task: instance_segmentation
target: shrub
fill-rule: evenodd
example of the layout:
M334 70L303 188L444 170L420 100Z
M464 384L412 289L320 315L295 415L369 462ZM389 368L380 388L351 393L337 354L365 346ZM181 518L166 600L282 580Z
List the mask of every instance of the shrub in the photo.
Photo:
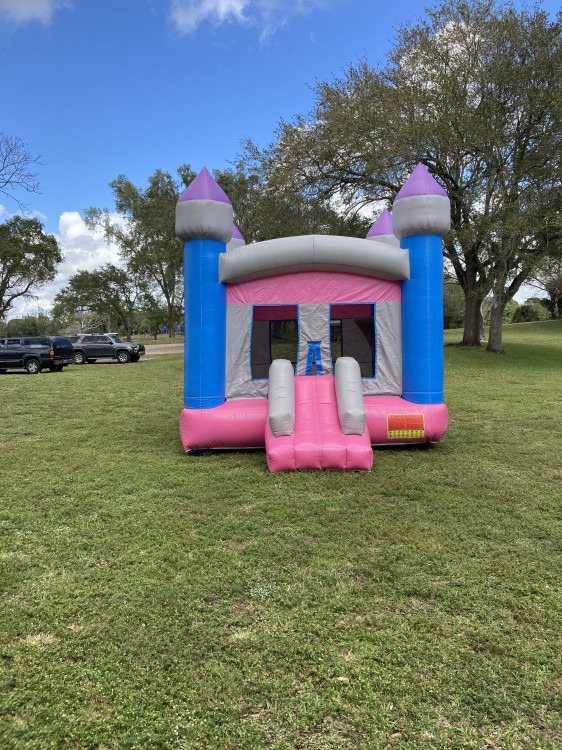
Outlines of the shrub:
M464 294L459 284L445 283L444 288L444 329L459 328L463 326L464 318L464 304L465 306Z
M527 302L517 308L512 318L512 323L530 322L546 320L550 318L548 310L541 304L534 302Z
M502 319L503 323L509 323L514 322L513 318L515 314L519 308L519 303L515 300L512 299L506 303L504 310Z

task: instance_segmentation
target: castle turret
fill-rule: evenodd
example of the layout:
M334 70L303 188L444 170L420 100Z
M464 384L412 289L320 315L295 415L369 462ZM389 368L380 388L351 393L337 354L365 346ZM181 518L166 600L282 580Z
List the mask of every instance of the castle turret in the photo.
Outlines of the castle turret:
M232 224L232 239L228 243L226 247L226 251L228 252L242 246L246 244L245 239L236 225L237 224Z
M399 246L399 242L394 233L393 228L393 221L392 216L389 210L386 207L372 225L366 237L366 239L382 242L385 242L394 246Z
M220 283L218 273L219 254L225 251L227 242L231 240L233 228L232 209L229 199L207 170L205 167L181 195L176 206L176 234L184 243L185 350L184 404L186 408L197 409L210 408L223 403L225 399L226 300L225 285Z
M413 173L396 196L393 206L393 221L394 233L400 241L400 246L409 250L410 264L410 279L402 283L402 366L403 398L418 404L431 404L444 403L443 323L443 270L442 237L450 229L450 203L446 193L422 164L418 164Z

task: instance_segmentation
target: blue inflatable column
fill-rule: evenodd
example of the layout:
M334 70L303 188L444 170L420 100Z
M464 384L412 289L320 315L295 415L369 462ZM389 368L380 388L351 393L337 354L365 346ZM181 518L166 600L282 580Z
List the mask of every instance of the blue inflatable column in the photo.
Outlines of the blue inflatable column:
M225 398L226 304L226 288L219 280L219 255L224 252L232 236L232 207L228 198L205 167L179 198L176 208L176 235L184 241L185 349L184 407L191 409L202 409L215 407L223 403Z
M442 236L450 229L450 202L444 190L420 163L397 195L393 207L393 222L394 232L399 239L401 247L409 250L410 266L410 279L402 283L402 395L405 400L420 404L436 404L444 402L443 313L443 269Z

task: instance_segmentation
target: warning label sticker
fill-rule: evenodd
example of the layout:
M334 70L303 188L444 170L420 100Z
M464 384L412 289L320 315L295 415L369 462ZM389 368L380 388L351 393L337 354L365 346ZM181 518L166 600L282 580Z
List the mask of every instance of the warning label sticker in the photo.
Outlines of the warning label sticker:
M423 438L425 435L424 414L396 414L394 415L387 415L387 433L388 439Z

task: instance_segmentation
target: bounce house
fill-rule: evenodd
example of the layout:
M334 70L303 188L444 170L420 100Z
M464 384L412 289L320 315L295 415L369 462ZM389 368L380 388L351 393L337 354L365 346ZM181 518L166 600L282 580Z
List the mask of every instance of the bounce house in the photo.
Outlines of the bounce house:
M218 448L264 448L270 472L307 469L372 470L373 445L437 442L447 430L448 412L444 402L442 237L450 228L450 205L446 193L420 163L395 197L392 213L385 209L364 239L320 235L298 236L247 244L234 224L231 202L205 168L179 197L176 212L176 233L184 243L185 315L185 371L184 406L180 421L180 434L185 451L196 452Z

